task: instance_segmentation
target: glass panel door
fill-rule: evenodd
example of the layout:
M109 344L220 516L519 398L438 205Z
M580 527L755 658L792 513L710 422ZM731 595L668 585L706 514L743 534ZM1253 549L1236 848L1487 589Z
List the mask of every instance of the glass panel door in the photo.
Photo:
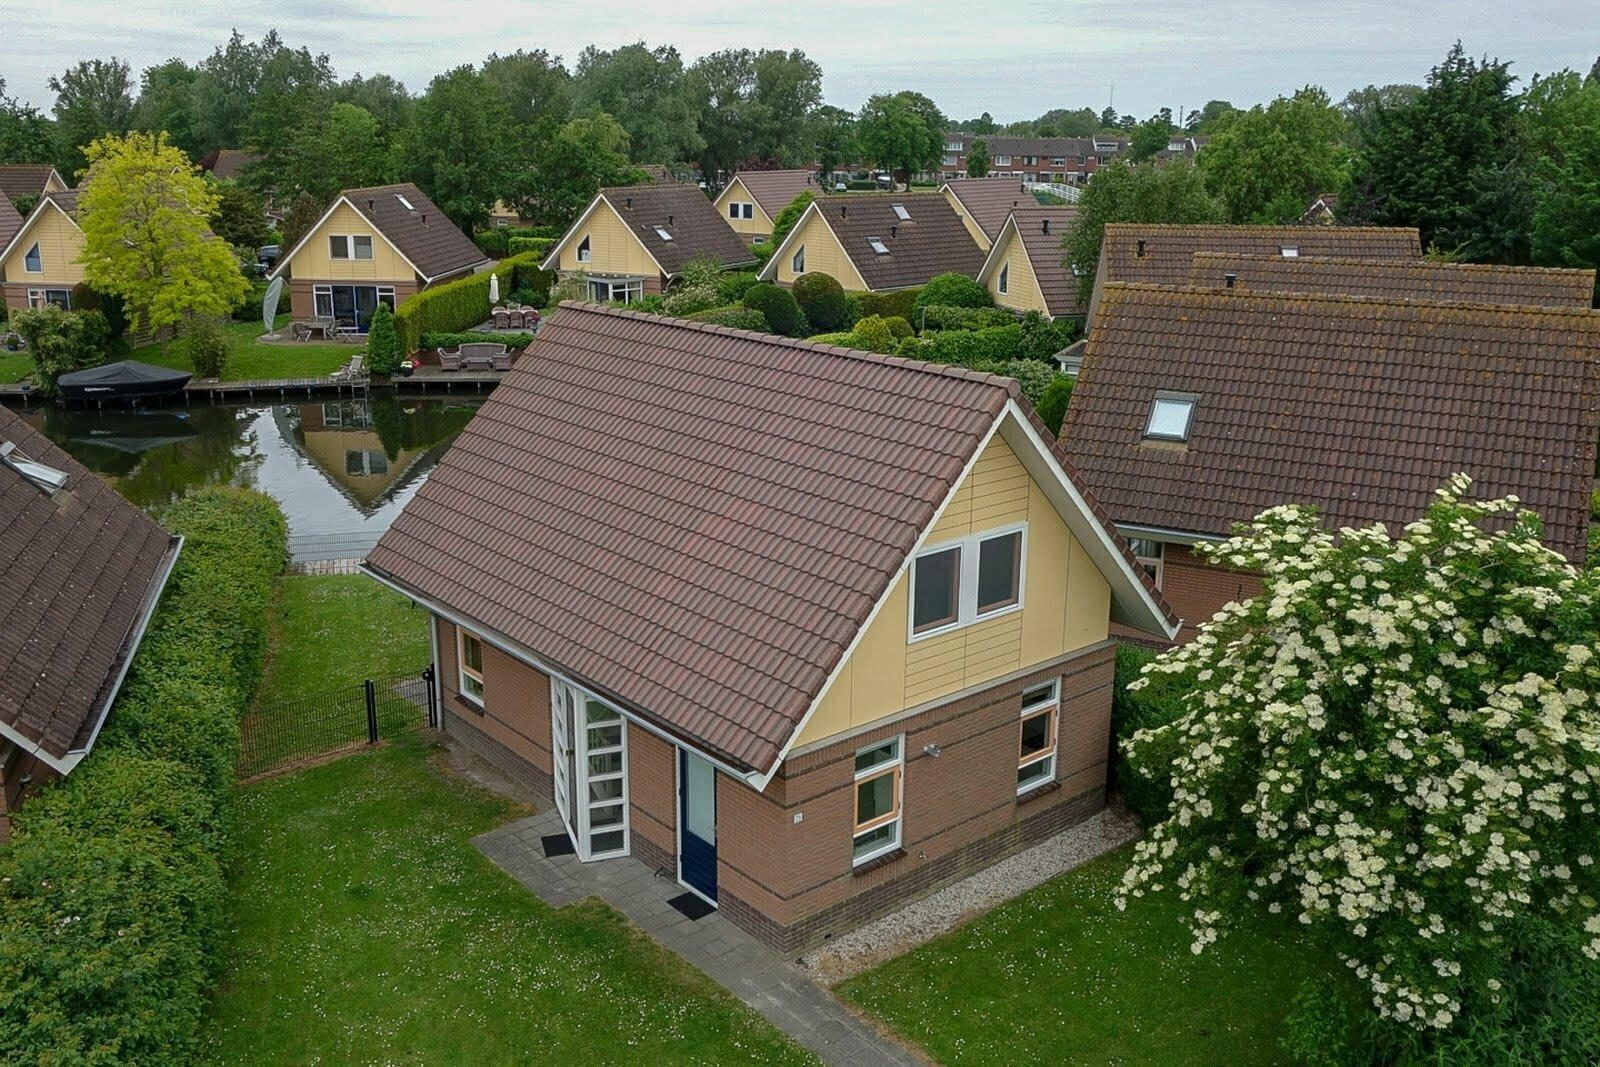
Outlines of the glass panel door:
M618 713L561 679L552 679L553 782L557 808L581 861L628 854L629 848L627 761L627 723Z
M714 904L717 893L716 822L715 770L711 763L686 749L680 749L679 776L680 800L680 882Z
M572 834L573 823L571 798L575 755L572 734L576 691L564 682L552 679L552 743L553 790L557 808L576 845L576 835Z

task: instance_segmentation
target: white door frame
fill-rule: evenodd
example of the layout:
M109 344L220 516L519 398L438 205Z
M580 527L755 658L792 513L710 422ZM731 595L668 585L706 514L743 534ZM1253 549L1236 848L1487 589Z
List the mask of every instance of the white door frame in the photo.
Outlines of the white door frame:
M572 757L567 805L562 803L560 790L556 789L558 811L579 859L584 862L628 855L631 851L631 825L628 746L628 720L600 701L594 700L612 718L596 726L618 725L620 742L616 749L621 769L604 779L619 782L619 797L596 801L590 800L589 745L590 725L587 720L587 704L595 698L582 688L556 675L551 675L552 754L552 782L557 786L554 763L562 757L556 727L558 708L565 700L572 711L569 740ZM621 833L621 847L594 853L592 845L591 809L601 805L620 808L622 818L618 825L602 827L601 833Z
M675 838L674 872L677 883L695 896L714 908L718 906L717 902L686 881L683 876L683 824L684 820L683 779L684 755L704 760L713 768L713 790L715 786L716 767L693 750L678 745L673 747L674 787L673 795Z

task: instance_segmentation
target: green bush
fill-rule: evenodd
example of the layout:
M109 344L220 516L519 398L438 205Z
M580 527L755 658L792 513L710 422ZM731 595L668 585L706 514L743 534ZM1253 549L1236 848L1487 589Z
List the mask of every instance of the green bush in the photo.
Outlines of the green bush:
M233 309L231 317L234 321L247 322L263 322L263 303L269 283L263 279L251 283L250 288L241 302Z
M229 339L220 321L209 316L196 316L185 322L183 334L177 342L180 352L189 362L197 376L203 379L220 379L226 367L230 353Z
M761 311L739 305L729 305L687 315L687 320L759 332L769 332L769 327L766 317Z
M535 339L531 332L518 332L498 333L491 335L478 332L428 332L421 337L421 349L454 348L465 343L503 343L513 350L527 347Z
M240 715L261 677L274 576L283 568L287 528L277 503L254 491L218 487L190 495L165 511L162 521L186 543L94 752L72 774L44 790L14 817L12 843L0 853L0 954L6 979L0 990L0 1061L14 1063L191 1062L207 990L217 975L226 887L222 873Z
M809 272L798 277L793 284L792 294L813 327L825 331L837 330L844 325L847 308L843 289L839 282L831 276L821 272Z
M373 374L392 375L397 371L404 356L396 329L394 313L384 303L379 303L370 324L366 345L366 365Z
M814 192L808 189L800 192L787 204L781 209L773 220L774 226L773 232L766 243L755 247L768 249L763 261L770 257L784 240L815 198Z
M504 258L530 249L526 247L517 248L515 241L545 240L553 244L564 232L564 228L552 226L534 226L530 227L497 227L477 231L474 235L474 241L485 255L495 258Z
M845 185L848 190L855 191L871 191L880 189L880 184L874 180L856 179L846 180Z
M986 288L971 278L954 271L936 276L923 286L915 301L911 321L920 323L920 312L924 307L933 306L984 308L993 306L993 298Z
M721 273L716 280L719 294L719 303L723 305L739 304L748 290L759 283L759 274L753 270Z
M508 240L508 255L532 254L542 260L548 255L550 250L556 243L559 238L543 237L532 237L514 236Z
M919 319L916 325L924 331L957 329L974 330L1014 324L1018 320L1012 312L1001 308L978 308L938 305L925 305L918 311Z
M1053 362L1053 357L1076 340L1078 333L1077 323L1070 319L1047 319L1036 311L1030 311L1023 318L1021 324L1022 332L1018 355L1022 358Z
M697 284L678 288L663 299L663 309L666 314L678 317L683 317L722 306L725 304L716 285Z
M1112 731L1113 741L1112 780L1120 787L1125 803L1148 827L1166 818L1172 795L1169 770L1183 743L1172 731L1156 752L1154 744L1141 750L1136 766L1124 757L1126 743L1138 730L1153 729L1175 721L1183 714L1181 696L1194 685L1192 679L1184 675L1155 674L1147 687L1130 693L1126 686L1140 676L1140 670L1157 656L1153 650L1129 645L1118 645L1112 705Z
M403 354L415 351L419 346L424 332L460 332L485 321L490 317L489 278L499 276L501 293L509 293L521 288L549 291L553 278L552 273L539 270L540 255L522 253L502 260L493 270L448 282L413 295L401 303L395 314L395 323Z
M811 342L820 345L854 348L859 348L859 339L854 331L840 331L838 332L816 334L806 339Z
M1054 435L1059 435L1076 379L1058 372L1046 388L1036 404L1037 414Z
M912 341L900 354L929 361L970 366L979 363L1003 361L1017 358L1021 340L1021 325L1014 324L978 330L950 330L934 332Z
M900 317L914 324L918 321L914 316L914 311L921 288L914 288L878 293L855 293L855 320L875 314L884 317Z
M750 288L746 293L742 302L745 307L761 311L771 332L793 337L799 330L801 319L800 309L792 293L778 286L768 283L761 283Z
M104 362L111 331L106 315L96 310L66 311L52 304L41 308L15 311L10 317L10 325L26 342L35 365L35 380L43 396L55 395L57 379L64 374L97 366Z

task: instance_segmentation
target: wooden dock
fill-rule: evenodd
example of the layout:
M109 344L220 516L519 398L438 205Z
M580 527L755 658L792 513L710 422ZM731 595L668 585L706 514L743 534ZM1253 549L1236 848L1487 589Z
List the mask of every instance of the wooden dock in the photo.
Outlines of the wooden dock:
M287 399L299 396L336 395L363 396L373 389L428 392L484 391L493 389L508 372L480 370L445 371L436 366L423 366L410 376L379 380L340 380L329 376L238 381L214 380L189 381L180 395L187 401L239 402L260 399ZM0 384L0 398L25 402L42 399L36 389L26 384Z

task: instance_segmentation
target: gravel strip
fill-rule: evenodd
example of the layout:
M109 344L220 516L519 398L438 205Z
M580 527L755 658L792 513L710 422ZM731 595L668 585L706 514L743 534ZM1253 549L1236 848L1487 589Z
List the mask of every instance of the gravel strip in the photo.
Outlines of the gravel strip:
M796 962L817 983L827 988L910 950L946 932L961 923L1027 891L1057 875L1077 867L1140 836L1138 821L1120 807L1107 809L1044 842L918 900L897 911L840 936L803 955Z

